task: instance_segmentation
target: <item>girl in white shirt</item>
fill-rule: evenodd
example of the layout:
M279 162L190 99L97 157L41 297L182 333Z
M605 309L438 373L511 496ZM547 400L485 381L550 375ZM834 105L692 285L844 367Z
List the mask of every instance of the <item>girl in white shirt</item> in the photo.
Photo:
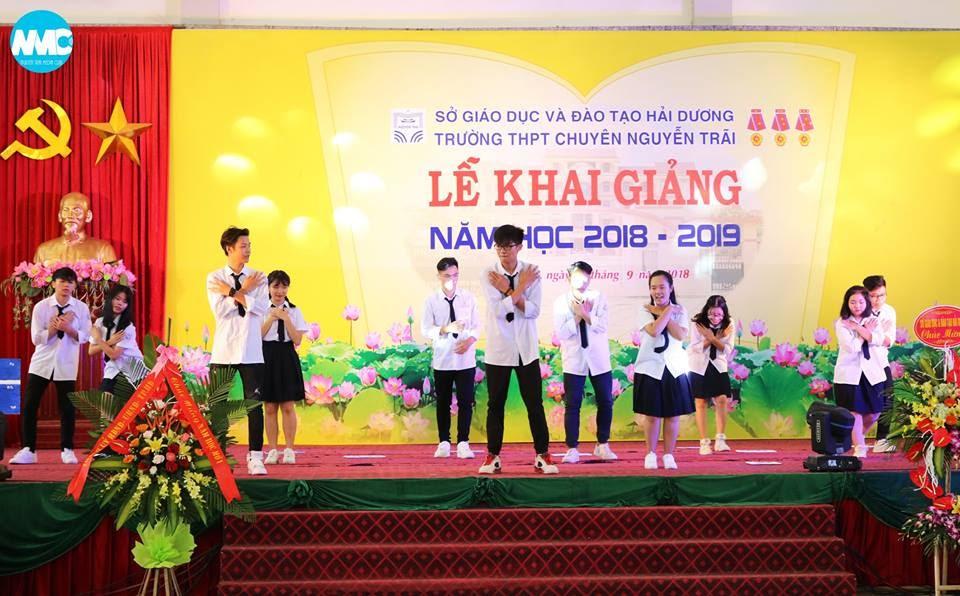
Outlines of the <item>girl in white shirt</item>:
M296 349L308 327L302 313L289 299L287 294L290 283L290 276L282 270L273 270L267 276L270 304L261 328L263 346L264 372L261 396L265 409L265 428L269 450L263 464L277 464L279 457L279 422L278 410L282 412L285 443L282 464L295 464L294 444L297 425L295 406L296 402L305 400L305 391L302 370Z
M92 327L89 354L94 355L102 352L104 356L104 365L103 378L99 389L104 392L113 393L117 375L123 373L132 384L140 381L138 371L146 371L142 366L137 366L137 362L142 363L143 356L137 344L136 329L132 322L134 310L132 290L128 287L116 285L108 294L105 300L103 316L97 319Z
M716 425L715 450L719 452L730 450L724 433L728 411L728 398L732 392L728 371L727 357L733 352L733 329L726 300L723 296L713 295L708 298L701 311L694 316L687 350L690 369L690 380L696 408L696 421L700 437L700 456L712 453L711 442L706 433L707 411L711 403L716 406Z
M635 364L634 391L634 412L645 415L645 431L648 450L644 463L645 469L657 469L656 449L662 421L665 433L663 464L665 469L676 469L677 465L673 454L678 436L680 417L692 413L695 409L691 393L687 357L682 344L688 333L689 319L686 309L677 303L672 277L667 271L657 270L649 276L650 304L644 306L640 314L640 327L644 331Z
M884 345L885 337L878 325L878 319L871 316L869 292L862 286L853 286L846 291L839 318L836 322L835 329L839 347L834 377L834 391L837 405L850 410L854 416L853 439L855 456L865 458L867 454L865 435L876 421L884 406L883 390L886 377L884 370L885 360L876 353L875 348Z

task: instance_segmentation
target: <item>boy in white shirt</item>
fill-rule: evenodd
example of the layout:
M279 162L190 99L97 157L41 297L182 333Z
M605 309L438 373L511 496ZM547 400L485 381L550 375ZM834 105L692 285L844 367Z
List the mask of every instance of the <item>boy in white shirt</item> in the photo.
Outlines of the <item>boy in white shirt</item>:
M264 364L261 334L261 325L270 303L264 274L248 267L251 251L249 229L230 226L221 236L220 244L227 258L227 265L207 275L206 284L209 304L214 314L216 325L212 349L211 370L232 369L240 374L245 399L260 401ZM247 458L248 474L263 475L267 473L263 460L264 420L262 403L248 412L249 451Z
M893 382L888 355L889 348L896 342L896 311L891 305L887 304L887 292L885 279L881 274L865 277L863 284L868 291L871 304L872 316L878 319L878 329L883 337L882 345L872 348L879 358L885 363L884 405L883 412L887 412L892 406ZM883 413L877 423L876 440L873 448L874 452L879 453L896 451L896 443L887 440L889 429L889 423L882 419Z
M562 459L563 463L576 463L580 460L578 451L581 403L583 398L585 383L588 375L595 394L597 406L597 444L593 454L603 460L616 460L617 456L613 453L608 444L612 419L613 398L609 343L607 335L608 311L606 299L601 293L589 289L593 267L582 261L577 261L568 268L570 291L558 297L554 305L554 325L556 334L561 343L565 404L565 433L568 450Z
M91 318L88 306L73 296L77 281L76 271L63 266L52 274L53 295L37 303L34 307L31 322L31 338L36 348L31 358L27 386L25 391L22 426L23 448L9 460L11 464L37 464L36 444L37 414L44 391L52 380L55 385L57 393L61 424L60 438L61 446L61 461L66 464L77 464L77 459L73 451L73 442L75 426L75 409L67 395L74 391L78 373L80 345L88 341L91 327Z
M433 352L432 364L437 401L437 419L439 442L434 457L443 458L449 457L451 449L450 434L452 394L455 384L457 396L457 458L468 459L475 456L469 445L469 437L474 401L476 362L475 344L479 336L479 318L477 304L472 294L458 287L459 271L457 259L445 256L436 264L440 288L425 299L421 330L423 335L432 341Z
M525 405L536 452L534 468L537 473L555 474L559 471L549 455L549 433L542 401L542 382L539 369L539 341L535 319L540 315L541 294L540 274L537 267L517 260L524 238L523 230L511 225L497 227L493 238L499 262L484 271L482 284L487 305L486 324L487 347L485 353L488 395L487 431L488 437L488 453L478 473L485 474L501 473L501 463L499 455L502 446L504 423L504 408L508 393L511 373L516 372L521 395Z

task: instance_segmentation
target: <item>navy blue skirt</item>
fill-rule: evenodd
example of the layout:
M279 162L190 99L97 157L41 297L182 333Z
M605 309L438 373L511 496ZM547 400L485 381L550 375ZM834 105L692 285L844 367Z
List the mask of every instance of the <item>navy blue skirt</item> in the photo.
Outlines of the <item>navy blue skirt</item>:
M701 399L710 399L721 395L731 397L731 383L728 373L722 373L718 371L712 362L709 362L704 375L693 372L689 373L693 397Z
M261 400L265 402L278 403L290 401L300 401L305 399L304 380L299 358L292 342L263 341L264 377L261 389Z
M874 414L883 412L886 392L885 388L886 382L884 381L872 386L862 373L859 384L855 385L836 383L834 387L834 394L837 405L859 414Z
M688 375L682 375L676 379L665 367L661 381L644 374L635 373L633 390L634 406L634 412L641 414L661 418L668 418L686 415L695 411L690 382Z

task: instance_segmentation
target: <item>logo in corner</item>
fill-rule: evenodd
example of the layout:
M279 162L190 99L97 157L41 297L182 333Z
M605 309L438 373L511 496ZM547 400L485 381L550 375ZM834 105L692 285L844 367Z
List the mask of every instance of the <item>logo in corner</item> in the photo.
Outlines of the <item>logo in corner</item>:
M425 133L424 126L424 110L411 110L392 110L392 136L394 144L418 144L423 142Z
M23 68L35 73L49 73L63 66L72 53L73 47L73 39L72 32L66 20L56 13L45 10L37 10L24 14L11 29L10 48L14 58Z

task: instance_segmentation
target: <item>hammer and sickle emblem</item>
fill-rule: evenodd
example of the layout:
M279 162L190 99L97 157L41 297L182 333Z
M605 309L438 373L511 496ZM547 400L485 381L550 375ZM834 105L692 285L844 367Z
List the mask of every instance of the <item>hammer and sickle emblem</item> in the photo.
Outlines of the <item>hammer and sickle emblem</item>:
M37 148L30 147L16 140L12 142L0 153L0 157L5 160L9 159L14 153L18 153L30 159L39 160L45 160L58 155L65 157L71 153L71 149L67 145L70 139L72 130L69 116L61 106L54 102L46 99L41 100L52 109L60 124L59 133L55 134L44 124L39 120L45 109L41 106L29 109L16 121L15 125L20 131L25 132L31 130L41 139L47 143L47 147Z

